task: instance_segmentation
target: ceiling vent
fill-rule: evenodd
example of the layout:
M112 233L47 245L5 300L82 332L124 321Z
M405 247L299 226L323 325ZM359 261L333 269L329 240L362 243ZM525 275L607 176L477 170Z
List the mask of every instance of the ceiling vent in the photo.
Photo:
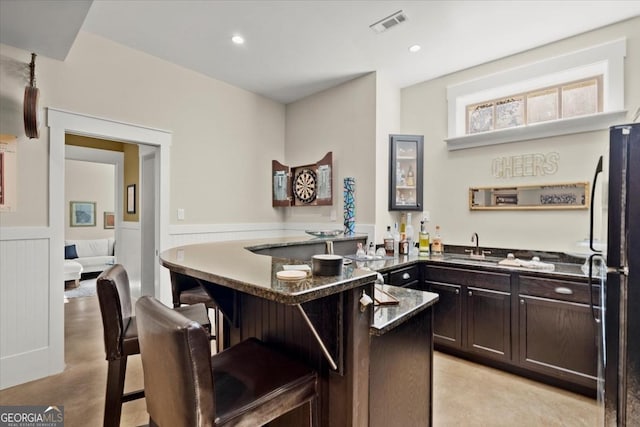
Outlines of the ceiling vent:
M407 17L401 9L391 15L384 18L370 25L370 28L377 33L381 33L406 21Z

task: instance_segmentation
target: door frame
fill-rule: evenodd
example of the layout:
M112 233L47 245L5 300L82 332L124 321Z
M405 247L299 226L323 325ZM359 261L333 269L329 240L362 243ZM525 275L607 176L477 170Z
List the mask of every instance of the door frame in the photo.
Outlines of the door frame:
M60 295L63 281L63 254L65 225L64 220L64 183L65 137L67 133L97 138L147 145L156 147L157 162L156 201L158 208L158 215L156 248L161 251L167 248L169 243L169 161L172 138L171 132L94 116L48 107L47 112L47 125L49 129L49 225L51 233L50 254L49 300L50 314L49 321L50 341L64 343L64 301ZM155 295L166 304L171 304L171 291L169 273L162 270L159 279L159 292ZM59 372L64 368L64 344L50 348L54 354L49 355L51 374Z

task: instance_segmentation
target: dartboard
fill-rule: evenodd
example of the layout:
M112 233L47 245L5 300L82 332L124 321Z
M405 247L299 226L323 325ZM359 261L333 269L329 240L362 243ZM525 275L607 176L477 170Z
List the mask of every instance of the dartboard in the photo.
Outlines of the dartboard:
M297 199L303 203L311 203L316 197L317 185L316 174L313 170L304 168L296 173L294 183L294 192Z

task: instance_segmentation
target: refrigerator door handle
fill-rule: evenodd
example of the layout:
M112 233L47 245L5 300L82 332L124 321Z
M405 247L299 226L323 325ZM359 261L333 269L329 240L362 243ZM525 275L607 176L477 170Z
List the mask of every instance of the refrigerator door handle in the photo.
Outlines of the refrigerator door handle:
M588 257L589 269L588 279L589 283L589 302L592 315L594 320L598 325L601 321L600 315L598 316L594 302L594 296L593 298L594 291L593 286L593 262L596 257L602 258L599 253L593 253ZM601 269L604 264L602 262Z
M604 157L600 156L598 162L595 172L594 176L593 183L591 190L590 209L590 236L589 240L590 248L593 252L601 252L594 248L593 241L594 219L594 205L596 185L598 176L603 170L603 158ZM591 270L591 264L590 267Z

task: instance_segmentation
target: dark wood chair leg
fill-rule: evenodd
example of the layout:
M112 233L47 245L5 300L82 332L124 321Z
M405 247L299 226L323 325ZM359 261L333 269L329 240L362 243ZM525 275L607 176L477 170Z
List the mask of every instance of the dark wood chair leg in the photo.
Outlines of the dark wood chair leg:
M125 375L127 362L127 357L125 356L119 359L108 361L108 367L104 419L104 427L119 427L120 423L122 405L123 401L122 399L124 388Z
M317 427L319 426L318 415L318 401L317 397L315 397L309 402L310 406L310 426L313 427Z

